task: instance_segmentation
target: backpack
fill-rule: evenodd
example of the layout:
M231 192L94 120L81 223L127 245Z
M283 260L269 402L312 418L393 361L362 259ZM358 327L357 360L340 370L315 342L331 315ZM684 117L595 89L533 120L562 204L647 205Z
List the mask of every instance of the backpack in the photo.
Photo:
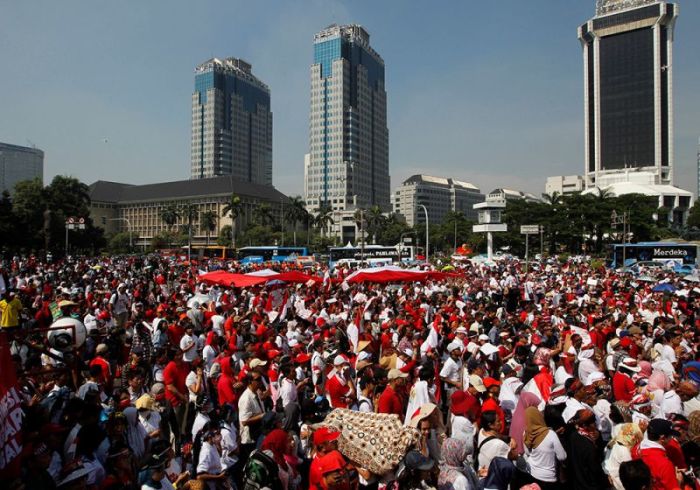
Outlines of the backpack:
M250 456L243 470L243 475L242 490L260 490L264 488L268 488L272 490L282 490L282 484L279 478L279 472L277 463L269 456L260 450L255 450Z

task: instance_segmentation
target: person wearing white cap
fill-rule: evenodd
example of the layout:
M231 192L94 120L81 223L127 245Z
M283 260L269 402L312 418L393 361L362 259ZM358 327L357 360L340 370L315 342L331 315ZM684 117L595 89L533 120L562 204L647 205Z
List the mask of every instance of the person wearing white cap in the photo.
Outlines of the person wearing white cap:
M441 380L447 385L446 392L448 398L455 390L462 389L461 375L462 371L462 363L461 359L463 348L463 343L459 340L453 340L447 347L447 351L449 356L444 363L439 375Z
M117 327L120 328L124 328L127 320L131 305L131 301L129 296L126 292L126 286L124 283L120 283L117 288L117 291L112 294L109 301L109 306L111 314L115 318Z
M349 363L347 359L341 355L336 355L333 363L335 372L331 374L326 384L326 392L332 408L349 408L352 400L355 396L355 389L352 380L349 375Z
M624 357L618 365L618 369L613 377L612 384L613 393L616 401L626 402L629 403L637 392L637 388L635 383L632 379L632 374L641 371L641 367L638 365L637 360L630 357Z

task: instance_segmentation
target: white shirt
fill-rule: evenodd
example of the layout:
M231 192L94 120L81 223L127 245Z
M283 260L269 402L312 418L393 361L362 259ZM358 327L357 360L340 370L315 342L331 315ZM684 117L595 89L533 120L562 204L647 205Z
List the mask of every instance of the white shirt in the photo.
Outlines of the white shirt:
M197 381L197 375L195 371L190 371L186 378L186 385L188 390L189 396L189 401L194 403L197 399L197 397L203 390L203 381L200 387L200 392L196 393L192 391L191 386L195 385Z
M212 330L219 336L223 336L224 335L223 330L223 325L225 321L224 317L220 315L215 315L211 317L212 326Z
M221 464L220 454L219 453L215 446L205 441L202 445L197 466L197 473L206 473L216 475L222 472L223 468ZM216 490L216 481L211 481L211 480L207 482L208 484L208 488L212 490Z
M455 416L454 414L450 414L451 424L451 437L457 439L464 441L469 449L466 454L473 454L474 437L475 433L475 427L468 418L461 416Z
M208 377L211 370L211 366L212 366L216 358L217 354L216 350L210 345L206 345L203 350L202 354L204 361L204 370Z
M223 424L220 432L222 437L221 444L222 453L221 456L221 464L227 469L231 468L238 460L237 456L233 453L238 449L238 433L235 427L230 424Z
M479 449L478 462L478 468L488 468L492 460L496 457L502 457L507 459L510 452L510 446L500 439L498 438L492 438ZM488 436L485 435L483 430L480 430L477 443L479 446Z
M287 407L288 404L292 403L297 401L298 395L296 385L293 380L284 377L281 381L281 386L280 386L278 395L281 399L283 407Z
M209 416L201 412L197 412L197 414L193 422L191 435L193 440L195 439L197 435L210 420L211 420Z
M256 415L264 413L263 406L256 393L254 393L249 389L245 389L238 402L239 416L239 421L241 429L240 440L242 445L257 442L252 439L249 426L242 423Z
M620 444L614 443L611 449L607 450L603 465L604 472L608 475L616 490L624 490L624 487L619 477L619 468L622 463L632 460L630 449Z
M454 382L461 382L461 362L457 362L450 356L444 363L439 375L442 378L444 378ZM455 390L455 386L449 385L447 388L447 392L451 392Z
M196 339L192 336L185 334L181 339L180 344L180 348L183 352L183 357L184 361L190 363L198 358L198 352L196 347L197 343ZM189 348L190 349L186 351L184 350ZM191 348L188 347L192 346Z
M567 456L566 452L562 446L555 432L550 430L540 444L531 450L525 447L525 456L530 468L530 473L532 477L539 480L549 482L557 482L557 461L564 461Z

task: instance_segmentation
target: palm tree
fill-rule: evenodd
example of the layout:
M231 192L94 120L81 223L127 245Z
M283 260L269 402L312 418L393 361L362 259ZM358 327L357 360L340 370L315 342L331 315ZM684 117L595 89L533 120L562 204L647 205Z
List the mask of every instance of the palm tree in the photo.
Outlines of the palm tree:
M193 223L198 213L198 206L192 203L187 203L182 206L181 211L181 215L185 218L186 222L186 226L188 238L188 259L191 258L192 239L193 229Z
M368 232L372 235L373 244L376 244L377 233L386 222L386 217L382 213L381 207L375 205L365 212L365 219L367 224L367 228Z
M273 212L269 204L262 204L254 209L253 214L253 220L262 227L270 225L274 222Z
M296 247L296 231L298 222L305 221L307 213L306 204L300 196L290 198L289 206L286 209L284 219L292 224L294 240L294 244Z
M172 229L175 224L180 217L180 211L177 205L173 203L160 210L160 217L163 222L169 227L170 234L169 247L172 248Z
M240 197L234 194L232 194L229 201L225 205L222 210L222 213L224 217L230 214L232 223L231 226L231 240L232 249L235 250L236 246L236 221L242 212L243 206L242 202Z
M323 236L325 236L329 226L335 223L332 216L333 214L333 210L328 204L324 204L319 208L317 209L317 213L314 219L315 224L322 232Z
M170 227L170 231L172 231L172 228L177 221L180 217L180 210L176 204L170 204L164 208L160 212L160 217L163 222Z
M212 211L207 211L201 215L200 224L205 229L206 235L206 246L208 247L210 242L210 238L211 232L215 231L217 223L218 217L216 213Z

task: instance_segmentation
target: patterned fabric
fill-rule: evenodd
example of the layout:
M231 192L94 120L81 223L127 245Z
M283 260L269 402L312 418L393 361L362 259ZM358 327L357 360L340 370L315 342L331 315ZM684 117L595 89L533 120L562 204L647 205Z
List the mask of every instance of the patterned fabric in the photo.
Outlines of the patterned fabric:
M398 417L392 414L368 413L358 412L345 409L335 409L329 414L321 425L340 431L339 446L340 452L352 462L378 475L382 475L394 469L399 463L409 448L418 444L420 435L418 431L409 427L404 427Z

